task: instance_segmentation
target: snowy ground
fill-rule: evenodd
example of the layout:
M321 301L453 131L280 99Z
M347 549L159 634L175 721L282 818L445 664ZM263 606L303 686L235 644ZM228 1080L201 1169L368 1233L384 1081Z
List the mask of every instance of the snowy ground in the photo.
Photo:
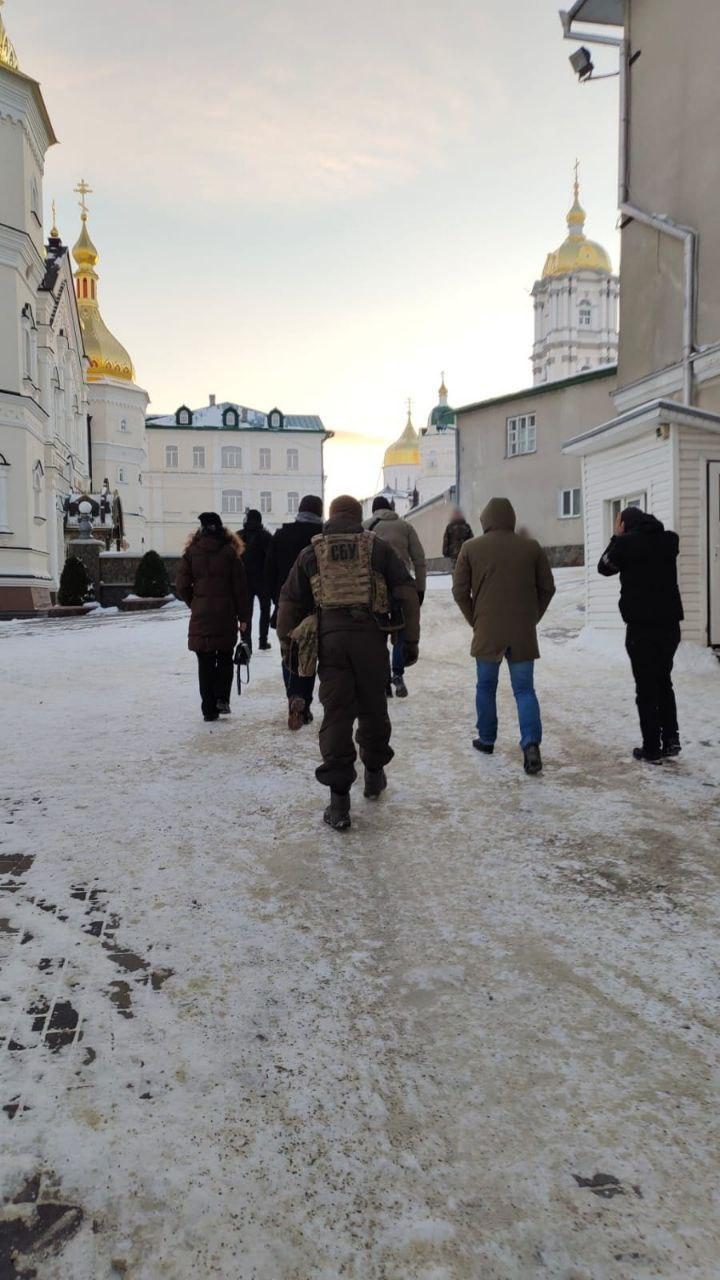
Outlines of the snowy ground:
M314 729L290 737L284 725L277 650L254 659L252 684L230 720L207 726L199 716L193 657L185 650L186 612L0 625L2 776L0 782L0 1191L7 1201L0 1224L0 1277L267 1280L707 1280L718 1275L717 966L720 767L720 666L706 654L686 654L677 680L685 750L680 762L653 769L627 759L637 737L629 671L622 651L580 641L579 573L565 570L546 624L538 679L546 723L545 774L528 780L520 770L515 721L503 675L501 747L492 759L472 752L472 669L467 631L442 581L427 596L421 664L409 673L410 699L391 705L397 754L386 799L374 807L355 799L353 832L341 837L322 827Z

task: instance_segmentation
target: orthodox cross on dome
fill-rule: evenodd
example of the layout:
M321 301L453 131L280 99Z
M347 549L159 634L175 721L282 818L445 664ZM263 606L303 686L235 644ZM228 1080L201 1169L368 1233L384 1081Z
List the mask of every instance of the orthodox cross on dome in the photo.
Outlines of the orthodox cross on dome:
M408 424L411 424L412 403L412 399L408 398L407 402L408 416Z
M574 166L574 183L575 195L577 196L579 192L579 159L576 159Z
M93 193L93 189L89 186L83 178L74 189L74 193L78 194L81 196L79 203L82 213L81 215L84 222L87 220L88 211L85 196Z
M60 238L60 234L57 226L56 203L54 199L51 206L52 210L52 225L50 235L53 238Z

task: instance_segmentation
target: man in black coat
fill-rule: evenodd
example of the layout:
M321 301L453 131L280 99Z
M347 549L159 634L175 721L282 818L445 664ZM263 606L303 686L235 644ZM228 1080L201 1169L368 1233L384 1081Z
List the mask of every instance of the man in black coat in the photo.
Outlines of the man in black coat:
M265 563L265 590L270 597L276 612L281 591L300 552L310 545L313 537L322 532L323 516L323 503L321 497L306 495L300 502L296 520L282 525L272 536ZM292 671L283 663L282 669L288 700L288 728L294 731L313 721L311 710L315 684L315 677L303 677Z
M261 512L250 508L246 513L244 527L237 532L244 545L244 554L243 558L251 604L251 616L254 612L255 598L259 600L260 609L259 628L259 649L268 651L271 647L268 638L270 615L270 598L265 585L265 563L272 536L263 525Z
M684 615L677 577L679 538L675 532L667 531L659 520L637 507L627 507L617 518L615 534L599 562L598 571L605 576L620 574L621 586L619 604L621 615L626 624L626 647L633 671L643 744L634 750L634 757L658 764L663 757L676 756L681 751L676 704L671 675L675 654L681 638L680 625Z

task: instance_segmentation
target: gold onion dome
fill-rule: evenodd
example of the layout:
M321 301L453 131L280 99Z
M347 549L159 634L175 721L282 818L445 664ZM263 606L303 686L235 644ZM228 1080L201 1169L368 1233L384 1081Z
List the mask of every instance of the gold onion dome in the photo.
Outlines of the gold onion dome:
M567 216L568 236L561 246L547 256L543 272L543 278L565 275L581 270L593 270L608 275L612 274L612 264L608 253L601 245L586 238L584 231L586 215L579 199L579 184L576 178L574 189L574 202Z
M5 30L2 18L0 15L0 66L4 66L14 71L19 70L19 64L15 50ZM0 0L0 9L5 1Z
M87 226L87 210L84 197L91 190L83 180L76 189L81 194L82 224L81 233L71 252L78 268L75 272L76 292L85 350L90 362L86 374L87 382L96 382L105 378L113 378L131 382L135 381L135 372L129 353L107 328L99 311L97 295L98 276L95 269L99 259L99 252L91 240Z
M411 410L408 409L407 424L401 436L386 450L384 458L384 467L414 465L420 465L420 452L419 437L412 423Z

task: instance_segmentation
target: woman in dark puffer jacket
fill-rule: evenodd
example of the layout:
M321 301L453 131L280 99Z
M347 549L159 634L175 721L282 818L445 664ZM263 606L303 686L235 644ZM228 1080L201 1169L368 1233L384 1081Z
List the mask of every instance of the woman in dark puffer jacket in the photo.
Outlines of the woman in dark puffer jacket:
M175 589L191 610L187 647L197 654L199 681L203 716L206 721L217 721L219 714L229 714L233 671L233 655L239 629L244 633L249 623L250 605L245 572L241 557L241 546L236 536L223 526L220 516L211 511L200 514L200 530L190 538L181 559Z

